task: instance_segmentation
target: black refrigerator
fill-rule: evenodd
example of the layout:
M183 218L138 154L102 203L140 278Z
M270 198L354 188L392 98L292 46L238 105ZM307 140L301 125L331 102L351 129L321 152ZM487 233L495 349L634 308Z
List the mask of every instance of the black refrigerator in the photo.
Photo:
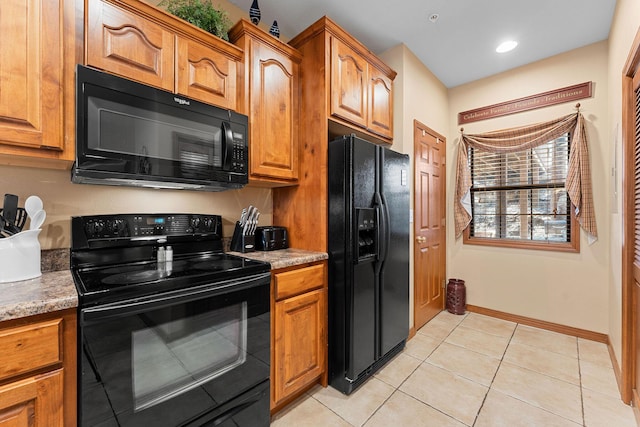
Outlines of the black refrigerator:
M328 179L329 324L329 379L331 386L348 395L404 348L409 330L409 185L408 181L409 157L353 136L345 136L329 142Z

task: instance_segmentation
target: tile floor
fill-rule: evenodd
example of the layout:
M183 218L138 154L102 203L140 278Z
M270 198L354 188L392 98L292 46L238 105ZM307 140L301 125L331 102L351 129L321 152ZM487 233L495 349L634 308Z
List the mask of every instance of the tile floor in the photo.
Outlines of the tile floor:
M606 345L472 313L460 317L444 311L417 332L403 351L349 397L331 388L316 387L273 417L271 425L275 427L332 426L384 426L485 427L542 426L635 427L636 423L632 409L620 400L611 362Z

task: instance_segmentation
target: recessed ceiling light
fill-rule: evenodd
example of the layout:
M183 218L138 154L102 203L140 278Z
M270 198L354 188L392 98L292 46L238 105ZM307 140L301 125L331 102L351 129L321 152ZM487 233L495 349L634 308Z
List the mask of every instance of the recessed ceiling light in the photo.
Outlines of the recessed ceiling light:
M517 42L513 40L509 40L502 43L496 48L496 52L499 53L503 53L508 52L514 49L518 44Z
M439 14L435 13L431 14L430 14L428 18L430 22L435 23L439 18Z

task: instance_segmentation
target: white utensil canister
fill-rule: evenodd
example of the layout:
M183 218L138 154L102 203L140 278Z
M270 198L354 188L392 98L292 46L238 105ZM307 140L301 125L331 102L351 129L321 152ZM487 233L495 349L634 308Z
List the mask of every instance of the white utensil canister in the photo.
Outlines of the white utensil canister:
M35 229L21 232L5 238L0 238L0 283L18 281L30 279L41 276L41 250L38 238L41 229Z

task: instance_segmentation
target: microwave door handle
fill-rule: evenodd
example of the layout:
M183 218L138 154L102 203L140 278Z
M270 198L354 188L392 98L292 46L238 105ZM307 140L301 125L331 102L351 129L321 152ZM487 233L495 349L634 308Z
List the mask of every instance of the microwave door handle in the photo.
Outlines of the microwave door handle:
M233 134L229 122L222 122L221 128L222 134L221 138L222 148L222 170L228 171L232 169L233 157L234 144L233 143Z

